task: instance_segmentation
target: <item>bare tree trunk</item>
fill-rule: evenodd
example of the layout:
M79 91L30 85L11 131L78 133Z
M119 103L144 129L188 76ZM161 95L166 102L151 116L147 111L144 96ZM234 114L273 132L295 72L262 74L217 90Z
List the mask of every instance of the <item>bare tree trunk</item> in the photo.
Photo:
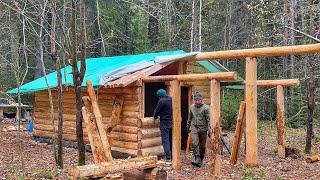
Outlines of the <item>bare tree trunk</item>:
M82 84L86 69L86 64L85 60L86 56L86 41L85 18L85 5L83 1L83 0L80 1L81 12L81 43L82 41L80 52L81 50L81 65L80 70L78 69L77 62L77 41L76 28L77 30L76 23L76 4L75 0L72 0L72 17L71 22L72 44L72 61L73 81L75 90L76 98L76 129L78 148L78 164L80 165L84 165L85 163L85 146L83 136L83 129L82 125L83 119L81 111L82 107Z
M148 34L150 42L151 47L154 49L158 46L159 40L158 42L159 30L159 20L158 11L159 4L158 0L150 0L149 3L149 13L150 11L148 26Z
M100 13L99 4L99 0L96 0L97 16L97 21L99 32L101 38L102 50L102 55L105 56L106 56L106 49L103 35L101 30L100 19Z
M57 106L58 114L58 137L57 141L58 149L56 161L56 165L61 169L63 169L63 149L62 145L63 131L63 114L62 110L63 98L62 79L62 75L60 70L61 66L60 59L58 58L55 44L56 36L56 15L57 17L56 10L56 2L55 0L51 0L51 12L52 16L51 25L51 57L52 59L55 63L55 67L57 74L58 94L58 108Z
M200 39L200 31L201 27L200 22L200 4L201 4L199 0L193 0L192 9L192 19L191 36L191 48L190 46L191 51L199 51L200 49L201 40Z
M192 17L191 28L190 43L190 52L193 52L194 48L193 50L194 32L195 14L195 0L193 0L192 7Z
M122 3L123 9L123 10L125 13L123 17L123 21L124 33L125 37L124 38L123 48L123 52L127 54L131 54L132 52L132 43L131 30L131 26L130 19L132 14L131 11L130 7L128 3Z
M199 48L198 50L201 52L202 50L202 14L201 16L202 10L202 0L200 0L199 7L199 46L198 44Z
M284 22L283 21L284 27L284 35L283 37L284 45L289 45L289 32L287 28L285 28L285 26L289 26L289 9L290 9L289 5L286 0L285 0L283 5L283 9L284 17L283 16ZM288 78L289 70L290 70L289 65L289 58L286 56L284 56L283 59L283 73L281 78ZM286 100L285 99L285 108L286 112L288 110L289 102ZM287 89L284 91L285 95L284 94L285 98L286 99L288 98L288 91Z
M309 65L311 70L309 78L308 86L307 99L307 120L306 124L307 128L306 142L305 149L305 153L310 154L312 145L313 127L313 121L315 105L315 75L317 67L318 66L319 66L317 58L319 58L314 55L309 57ZM310 27L309 25L310 35L314 35L315 33L316 26L315 19L316 19L315 14L313 7L317 5L316 4L313 0L309 0L312 2L310 2L309 19Z
M310 78L308 83L307 102L307 108L308 106L307 113L307 124L306 122L307 129L306 144L305 149L305 153L310 154L312 145L313 127L313 120L315 104L315 84L314 73L312 70L311 74L312 74ZM311 59L310 60L311 62Z
M38 47L36 51L35 64L35 71L34 75L35 79L36 79L43 76L43 73L41 65L42 60L40 59L43 59L43 39L42 32L41 34L39 33L39 35L37 37L37 45ZM44 0L39 0L38 17L39 21L40 19L39 26L40 30L38 31L40 32L44 31L43 30L43 23L44 21L43 16Z

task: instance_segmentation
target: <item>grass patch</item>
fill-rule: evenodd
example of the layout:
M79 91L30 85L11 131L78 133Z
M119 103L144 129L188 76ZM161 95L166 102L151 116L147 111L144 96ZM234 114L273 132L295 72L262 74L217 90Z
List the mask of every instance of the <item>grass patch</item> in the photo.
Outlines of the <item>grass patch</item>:
M55 170L40 170L36 172L35 177L38 179L44 178L47 179L54 179L58 174L59 173Z
M243 178L241 179L246 180L255 180L266 179L266 175L264 170L262 169L258 170L260 171L255 173L252 169L245 169Z

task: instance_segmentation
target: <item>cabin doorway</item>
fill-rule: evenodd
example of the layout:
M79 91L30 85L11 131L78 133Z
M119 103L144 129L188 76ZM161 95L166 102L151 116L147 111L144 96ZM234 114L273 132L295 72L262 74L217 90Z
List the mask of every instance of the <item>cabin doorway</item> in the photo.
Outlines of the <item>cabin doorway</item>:
M144 97L144 117L152 117L157 104L158 100L156 93L158 89L163 89L167 90L167 94L168 92L167 85L163 82L156 82L154 83L145 83ZM188 134L187 123L188 118L190 97L189 96L189 87L186 87L182 86L181 89L181 102L180 100L181 106L181 149L184 150L186 149L187 143Z
M189 87L181 87L181 149L184 150L186 149L188 136L187 122L188 118L189 108L189 98L192 98L190 97L189 96Z
M165 82L155 82L153 83L145 83L144 97L144 117L153 117L153 114L157 104L158 100L158 98L156 93L158 89L167 89L167 87L165 84Z

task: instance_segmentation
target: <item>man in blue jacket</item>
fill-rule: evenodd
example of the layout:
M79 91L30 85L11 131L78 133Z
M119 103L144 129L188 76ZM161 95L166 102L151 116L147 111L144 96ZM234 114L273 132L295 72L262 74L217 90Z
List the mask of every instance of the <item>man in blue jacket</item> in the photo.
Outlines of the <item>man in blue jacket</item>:
M167 161L171 161L172 154L172 99L171 97L167 95L166 91L163 89L159 89L157 92L157 96L159 99L156 107L154 112L154 116L155 120L159 115L160 117L160 129L162 141L162 144L165 152L166 158Z

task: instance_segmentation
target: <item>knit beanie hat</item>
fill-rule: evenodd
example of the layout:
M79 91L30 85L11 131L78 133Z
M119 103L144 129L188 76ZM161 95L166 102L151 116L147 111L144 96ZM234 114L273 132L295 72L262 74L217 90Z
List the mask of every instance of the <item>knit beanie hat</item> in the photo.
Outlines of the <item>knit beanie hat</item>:
M166 91L163 89L159 89L157 92L157 97L163 97L167 95Z
M196 92L193 96L194 100L202 100L203 98L204 97L200 94L202 93Z

